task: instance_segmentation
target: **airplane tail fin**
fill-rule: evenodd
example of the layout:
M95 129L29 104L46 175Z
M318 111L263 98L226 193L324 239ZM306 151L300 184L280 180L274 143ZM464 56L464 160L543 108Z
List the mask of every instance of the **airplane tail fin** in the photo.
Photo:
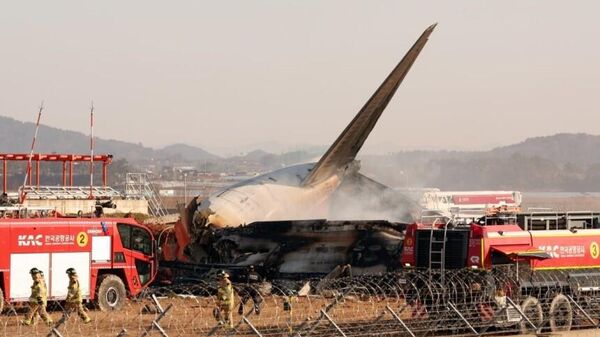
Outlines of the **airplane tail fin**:
M307 177L302 182L302 186L310 186L325 180L343 169L353 161L362 146L389 102L428 40L429 35L431 34L437 24L433 24L425 30L407 53L367 102L324 155L314 167Z

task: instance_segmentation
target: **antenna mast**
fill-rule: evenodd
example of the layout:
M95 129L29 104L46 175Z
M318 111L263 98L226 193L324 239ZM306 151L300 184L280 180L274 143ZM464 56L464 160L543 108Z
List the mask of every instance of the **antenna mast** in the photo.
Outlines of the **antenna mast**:
M40 105L37 118L36 127L31 146L30 154L29 155L27 167L23 184L20 192L19 199L19 203L23 203L26 197L25 186L27 185L27 181L31 173L31 169L33 153L36 140L38 133L41 116L42 112L44 108L44 101L42 101Z
M94 113L94 108L93 101L91 102L90 115L90 169L90 188L89 199L94 199L93 194L93 180L94 166L93 168L94 162L94 135L93 131Z

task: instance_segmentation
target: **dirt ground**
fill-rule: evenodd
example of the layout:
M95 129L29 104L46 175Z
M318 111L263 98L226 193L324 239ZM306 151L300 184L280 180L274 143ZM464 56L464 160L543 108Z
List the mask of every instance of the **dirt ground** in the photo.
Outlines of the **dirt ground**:
M98 310L90 310L91 323L85 325L74 315L56 329L64 336L87 336L112 337L117 336L124 328L127 332L126 336L138 336L150 327L158 314L146 313L144 309L145 305L151 305L150 300L138 303L130 302L123 310L116 312L102 312ZM159 323L169 336L204 336L212 334L216 336L228 335L230 331L218 327L212 313L215 306L213 298L204 297L200 298L191 297L183 298L164 298L158 299L164 310L173 305ZM269 336L285 336L306 321L312 321L320 316L320 310L330 303L329 299L307 297L292 299L292 311L284 311L283 297L265 297L259 317L253 313L251 302L245 306L247 318L256 329ZM376 314L384 311L386 305L394 305L391 301L363 300L353 300L352 297L328 312L340 324L359 321L370 321L376 319ZM3 314L0 318L0 324L3 328L0 336L46 336L51 329L40 320L33 327L25 326L19 323L26 311L20 309L18 313L12 312ZM236 329L240 331L231 335L252 335L249 324L242 323ZM58 322L62 316L61 310L49 311L54 321ZM237 312L237 304L233 316L234 323L238 325L242 318ZM160 336L159 332L155 330L149 336Z
M158 322L168 336L257 336L237 312L237 305L234 310L233 319L236 329L230 330L218 326L213 315L214 301L213 297L175 297L173 298L159 298L160 304L168 313ZM411 319L411 312L401 310L405 305L402 301L389 298L356 298L351 296L328 311L328 315L344 332L347 336L406 336L405 331L385 308L390 305L407 324ZM284 297L265 297L260 315L255 315L252 310L251 302L246 305L245 310L248 321L264 336L292 336L294 332L302 332L304 336L321 315L321 309L332 303L333 299L320 297L305 297L292 299L292 311L284 310ZM75 315L56 328L62 336L90 336L105 337L128 336L141 336L145 331L149 331L148 336L162 336L158 330L150 330L153 320L160 316L156 313L146 313L144 308L152 302L145 302L129 302L122 311L107 313L92 309L89 313L93 320L91 324L83 324ZM0 316L1 336L47 336L51 329L40 321L33 327L24 326L19 323L25 311L17 313L11 312ZM409 323L413 329L419 329L424 333L432 324L443 325L444 314L437 311L435 322L424 316ZM338 335L333 325L323 316L319 325L309 335L314 336L333 336ZM590 337L600 335L597 330L581 330L560 334L543 334L555 336ZM60 310L49 312L57 322L63 314ZM464 328L457 333L468 336L468 331ZM487 335L500 335L488 330ZM455 324L457 320L449 321L448 325Z

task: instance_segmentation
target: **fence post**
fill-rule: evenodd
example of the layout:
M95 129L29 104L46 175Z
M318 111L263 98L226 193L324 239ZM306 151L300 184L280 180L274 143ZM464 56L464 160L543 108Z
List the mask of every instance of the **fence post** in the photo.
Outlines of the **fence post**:
M163 313L164 311L164 309L162 307L155 294L152 294L151 297L159 313Z
M389 305L386 305L386 309L391 313L395 320L399 322L402 326L409 334L412 337L416 337L415 335L408 327L403 321L393 310Z
M331 303L326 306L324 310L321 310L321 314L317 320L314 323L310 329L306 334L305 336L309 336L318 326L323 318L324 317L323 312L327 313L328 312L336 305L338 304L341 299L342 299L355 288L354 287L353 285L352 287L348 288L345 292L336 297ZM304 329L308 322L304 322L297 330L295 336L301 336L300 331Z
M506 296L507 301L513 306L522 317L522 318L526 320L529 325L536 331L538 330L538 329L524 313L518 305L517 306L510 297Z
M598 327L598 325L589 315L569 294L565 294L566 297L575 305L577 309L581 311L588 321L589 320L597 329Z
M346 337L346 336L344 333L330 316L322 309L321 308L321 312L324 316L336 329L341 336Z
M243 318L242 318L245 323L249 325L252 330L257 336L262 337L263 337L262 335L253 325L244 315Z
M63 337L57 329L53 327L48 334L47 337L52 337L50 336L56 335L58 337Z
M151 330L156 329L161 333L163 337L168 337L167 333L164 330L159 324L158 322L168 313L173 306L173 304L172 303L168 305L166 309L163 310L163 309L154 293L151 297L151 298L156 306L160 314L157 318L153 320L149 328L145 329L145 330L140 336L140 337L144 337L148 335Z
M457 313L462 320L466 323L469 328L475 335L480 336L480 335L473 327L463 315L462 315L451 301L447 301L448 305L453 311Z
M58 337L63 337L60 333L57 328L61 326L64 322L65 323L68 317L68 316L65 312L61 318L51 329L46 336L47 337L51 337L54 335L56 335Z

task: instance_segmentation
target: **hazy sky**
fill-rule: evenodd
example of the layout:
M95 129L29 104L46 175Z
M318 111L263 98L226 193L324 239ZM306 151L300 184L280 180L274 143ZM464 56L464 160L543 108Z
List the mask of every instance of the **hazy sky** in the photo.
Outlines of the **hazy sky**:
M600 26L598 1L348 1L221 1L5 1L0 8L0 115L33 122L40 100L45 100L44 124L88 133L88 109L92 98L96 107L96 136L136 142L155 147L181 142L199 146L220 154L231 153L269 141L291 149L303 144L331 144L428 24L440 23L365 145L364 153L412 149L484 149L517 142L529 137L565 132L585 132L600 135Z

